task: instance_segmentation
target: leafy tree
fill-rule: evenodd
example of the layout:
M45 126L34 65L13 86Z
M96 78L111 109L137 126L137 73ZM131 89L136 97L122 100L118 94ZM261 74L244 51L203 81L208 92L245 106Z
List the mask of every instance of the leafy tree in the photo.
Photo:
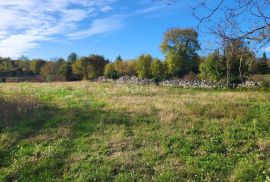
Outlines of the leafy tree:
M107 63L105 67L104 74L105 76L111 79L117 79L121 76L120 73L115 70L114 65L113 63L108 63L108 65Z
M97 55L89 55L91 56L81 58L72 65L73 72L77 74L82 76L83 78L87 80L95 78L103 75L105 66L108 62L103 56Z
M30 70L35 74L39 74L42 66L46 64L46 61L39 59L33 59L35 60L31 60L30 65Z
M151 69L151 73L152 77L157 78L162 78L164 73L163 65L161 61L158 59L154 59L151 64L150 69Z
M90 75L90 69L91 71L90 64L90 60L86 57L82 57L74 63L72 65L72 69L74 73L80 75L83 79L88 80L90 76L89 73Z
M225 77L225 69L226 69L221 57L218 52L214 52L214 53L209 55L200 65L199 67L200 71L200 75L199 76L203 79L214 81L218 81Z
M116 61L123 61L122 57L119 55L116 57Z
M161 50L165 55L166 53L166 63L168 67L168 73L173 76L182 76L187 73L188 73L197 69L198 63L198 58L197 51L200 50L200 46L198 40L198 34L195 30L191 29L185 29L173 28L166 32L164 36L164 39L160 46Z
M114 71L115 71L113 63L110 63L106 64L104 71L104 75L108 77L109 77L110 73Z
M147 54L145 55L141 55L137 60L137 72L139 77L142 78L151 78L151 69L150 69L152 61L153 61L153 57L152 59L151 55Z
M26 56L22 55L16 60L25 61L29 61L30 59Z
M132 76L137 76L137 68L136 61L132 60L130 61L124 61L123 64L123 71L125 75Z
M56 66L54 62L48 62L41 68L40 73L43 79L47 81L52 81L56 79L56 74L57 70Z
M265 74L269 73L270 70L268 62L268 59L265 52L264 51L262 58L258 60L257 65L257 72L261 74Z
M67 80L66 67L67 69L66 65L67 65L65 61L62 60L64 59L60 59L56 62L52 62L54 61L47 62L42 68L41 67L40 74L44 80L49 81L65 81Z
M229 41L229 43L225 45L224 52L225 52L226 70L226 76L227 82L228 84L232 82L243 82L243 80L251 74L255 72L256 64L255 60L255 56L253 52L251 52L246 43L241 40L237 39L232 39L234 40Z
M73 63L78 59L78 55L74 52L73 52L69 54L67 60L69 62Z
M104 69L106 64L110 62L103 57L105 56L98 55L92 54L94 55L90 55L89 58L91 63L92 73L90 77L91 79L96 78L103 75L104 73Z
M116 59L116 60L113 65L114 65L115 72L116 70L120 75L124 75L125 74L124 71L124 64L122 60L120 59Z

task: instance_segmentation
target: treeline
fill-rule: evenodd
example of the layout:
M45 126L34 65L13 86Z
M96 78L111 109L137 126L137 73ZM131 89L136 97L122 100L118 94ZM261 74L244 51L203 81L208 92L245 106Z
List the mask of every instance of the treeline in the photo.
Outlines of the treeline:
M123 60L120 55L112 63L102 55L94 55L80 57L74 52L69 55L66 60L62 58L52 61L47 61L39 59L30 60L23 56L17 60L12 60L9 58L0 58L0 77L12 77L35 76L39 76L45 81L66 81L89 80L94 79L100 76L105 76L112 79L116 79L122 76L137 76L141 78L150 78L158 81L173 78L182 78L210 80L216 82L239 83L244 81L254 74L266 74L270 73L269 62L265 53L261 58L257 58L250 48L247 43L239 39L233 39L227 42L224 46L205 57L197 55L200 49L200 45L198 39L198 33L192 29L183 29L175 28L165 32L163 41L160 46L161 51L165 56L165 61L155 58L148 54L144 54L133 60Z

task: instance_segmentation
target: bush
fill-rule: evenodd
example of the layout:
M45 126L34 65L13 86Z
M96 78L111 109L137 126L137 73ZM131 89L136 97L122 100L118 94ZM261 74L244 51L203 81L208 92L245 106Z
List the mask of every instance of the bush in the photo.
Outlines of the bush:
M265 81L264 77L263 76L259 74L256 74L251 76L250 75L249 80L254 81Z
M106 75L106 76L111 79L115 79L113 80L120 78L121 76L122 75L118 72L114 70L110 72Z
M261 86L263 88L270 88L270 81L263 80Z
M217 52L210 55L201 63L199 67L200 73L200 77L201 79L205 79L213 81L218 81L224 77L224 70L225 68L221 61L221 59L218 53Z
M153 59L151 56L152 55L147 54L146 55L142 55L138 58L137 63L137 72L139 77L143 79L146 78L150 78L151 76L151 66Z
M184 80L189 81L193 81L198 80L198 78L196 74L192 72L188 74L183 77Z
M0 78L0 82L6 83L4 82L6 82L6 78Z

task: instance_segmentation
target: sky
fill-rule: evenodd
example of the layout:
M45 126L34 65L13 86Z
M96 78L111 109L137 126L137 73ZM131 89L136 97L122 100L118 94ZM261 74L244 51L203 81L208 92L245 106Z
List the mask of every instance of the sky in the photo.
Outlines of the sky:
M24 55L30 58L38 58L49 59L57 57L61 57L66 58L69 53L74 51L81 56L93 54L101 54L112 60L119 54L126 59L131 59L136 57L143 53L149 53L156 57L162 57L159 47L164 32L170 28L175 27L189 27L193 26L197 23L191 20L190 14L188 13L189 5L188 1L169 6L165 3L158 0L41 0L0 0L0 56L15 58Z
M194 1L184 0L169 6L165 3L158 0L6 0L0 0L0 56L16 58L22 55L32 58L50 59L58 57L66 58L69 53L75 52L80 56L86 56L92 54L100 54L113 61L119 54L125 59L132 59L144 53L148 53L154 56L162 59L164 57L160 51L159 46L162 40L164 34L169 28L178 27L185 28L198 26L198 21L191 14L191 7ZM200 39L203 47L209 47L211 44L211 40L207 41L208 36L200 35Z

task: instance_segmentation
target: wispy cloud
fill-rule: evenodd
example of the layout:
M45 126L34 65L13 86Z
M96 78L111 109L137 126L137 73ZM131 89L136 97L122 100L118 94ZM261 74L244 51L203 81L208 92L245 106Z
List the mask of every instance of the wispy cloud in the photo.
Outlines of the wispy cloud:
M69 37L73 39L75 39L87 37L100 34L109 33L113 31L115 31L123 27L124 26L122 21L123 17L119 16L112 16L110 17L109 17L101 19L95 19L88 30L84 30L73 33L68 34Z
M1 19L0 24L0 56L4 56L17 57L38 46L44 41L53 40L57 40L59 36L68 39L78 39L101 34L107 34L118 30L124 27L124 20L133 16L138 16L160 10L163 6L152 6L148 8L143 8L129 12L126 12L129 10L123 10L118 6L113 8L114 3L120 0L41 0L14 0L2 1L0 0L0 15ZM121 13L117 13L117 9L122 11Z
M95 33L101 33L110 29L115 30L116 26L115 24L109 24L105 27L101 20L93 20L94 16L99 12L107 12L111 10L110 5L116 0L105 0L101 1L85 0L42 0L44 1L36 0L11 0L7 1L0 1L0 15L1 19L0 24L0 56L9 56L16 57L26 52L27 51L36 47L43 41L52 39L56 39L57 35L74 34L80 34L82 31L79 24L84 20L93 21L91 29L92 29L92 33L87 34L92 35ZM101 22L101 25L97 24Z
M268 53L270 52L270 47L266 47L264 51Z

